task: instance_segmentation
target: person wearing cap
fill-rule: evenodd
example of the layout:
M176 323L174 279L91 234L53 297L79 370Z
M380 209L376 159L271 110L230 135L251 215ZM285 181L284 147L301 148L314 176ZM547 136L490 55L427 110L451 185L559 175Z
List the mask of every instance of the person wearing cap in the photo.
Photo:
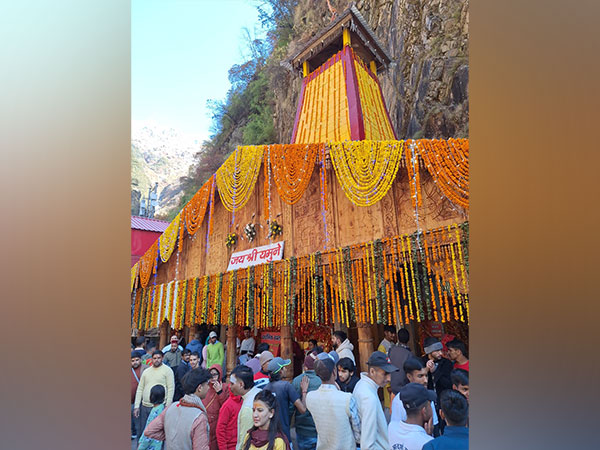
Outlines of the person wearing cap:
M388 435L387 431L388 425L381 403L378 396L378 388L384 388L390 381L390 374L399 369L392 365L386 355L378 351L374 351L367 361L368 371L361 373L361 378L356 385L352 394L356 400L358 407L361 423L361 439L360 443L361 449L378 450L389 450Z
M148 366L142 364L141 359L141 353L145 352L142 350L133 350L131 353L131 369L132 373L131 378L131 439L136 439L140 432L137 431L136 426L136 421L133 415L135 397L137 389L142 373Z
M263 351L269 351L269 345L266 343L260 343L256 349L257 351L253 358L250 359L244 364L249 367L253 370L253 374L257 373L261 370L260 357Z
M281 380L283 368L291 364L291 360L278 357L274 357L268 364L269 382L263 389L271 392L275 394L278 405L278 412L282 429L287 438L291 443L290 424L290 409L292 404L300 414L306 413L306 403L305 403L309 382L308 376L304 375L300 383L301 391L301 397L288 381Z
M315 450L317 443L317 431L313 420L311 414L307 411L303 414L295 410L295 424L297 440L299 450ZM300 397L302 394L301 381L304 376L308 377L309 382L307 390L307 394L318 389L321 384L321 380L316 374L314 368L317 357L313 352L306 354L303 364L303 373L295 377L292 382L292 385Z
M452 390L446 390L440 396L440 416L446 421L447 425L444 430L444 434L430 441L423 446L422 450L468 450L469 446L468 411L468 401L460 392Z
M393 422L390 424L388 437L391 449L414 450L421 450L424 444L425 444L434 438L430 435L433 431L431 402L435 400L436 396L435 392L427 390L421 383L409 383L400 390L399 395L407 416L405 421Z
M427 337L424 342L424 348L425 354L422 358L423 363L428 371L428 384L427 388L431 390L435 389L438 396L446 389L452 389L452 383L450 375L453 368L453 363L448 359L443 356L443 346L439 339L432 337Z
M254 374L254 380L256 386L262 389L269 381L269 376L268 365L274 358L273 354L267 350L262 352L261 353L259 359L261 369Z
M336 364L330 359L315 361L315 372L322 382L318 390L307 393L306 405L314 421L317 433L317 450L340 449L354 449L360 440L361 425L356 401L352 394L340 391L336 384Z
M217 335L215 331L211 331L209 335L209 342L206 348L206 364L207 368L209 368L216 364L223 366L225 358L224 348L222 343L217 339Z
M169 351L171 350L173 341L176 341L178 345L177 346L178 350L183 351L184 349L184 347L179 344L179 340L176 335L173 335L171 338L170 342L162 349L163 354L165 354Z
M182 350L180 350L179 342L178 338L174 334L171 338L170 344L171 343L169 351L166 352L164 358L164 364L172 368L174 372L182 360Z
M142 430L154 405L150 400L150 393L153 386L160 383L165 389L166 393L165 398L165 403L167 408L172 403L175 389L174 382L174 371L163 363L163 353L159 350L154 350L152 357L152 365L143 371L136 392L134 403L134 416L137 420L138 430Z

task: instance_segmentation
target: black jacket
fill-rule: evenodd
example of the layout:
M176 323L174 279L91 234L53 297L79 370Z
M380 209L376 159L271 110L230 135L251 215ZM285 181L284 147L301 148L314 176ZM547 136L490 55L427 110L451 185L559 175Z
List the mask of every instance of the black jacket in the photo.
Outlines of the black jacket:
M434 372L428 374L428 389L436 391L438 398L442 391L449 389L452 389L452 383L450 375L453 368L453 363L448 359L443 357L438 361L436 362L437 368ZM426 354L422 359L423 364L426 365L428 358Z
M174 370L175 385L175 389L173 401L177 401L181 399L184 395L183 388L181 381L184 375L191 370L189 363L182 361Z
M341 391L345 392L352 393L356 385L360 378L354 374L347 380L347 382L346 383L342 383L338 378L336 381Z

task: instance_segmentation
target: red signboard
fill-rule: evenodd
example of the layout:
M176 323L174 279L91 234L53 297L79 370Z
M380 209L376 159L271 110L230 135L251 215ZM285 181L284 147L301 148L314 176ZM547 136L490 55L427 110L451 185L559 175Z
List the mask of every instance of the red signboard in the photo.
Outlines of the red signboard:
M277 351L280 344L280 338L281 340L280 332L266 331L260 331L260 342L269 344L269 351L275 355L277 354Z

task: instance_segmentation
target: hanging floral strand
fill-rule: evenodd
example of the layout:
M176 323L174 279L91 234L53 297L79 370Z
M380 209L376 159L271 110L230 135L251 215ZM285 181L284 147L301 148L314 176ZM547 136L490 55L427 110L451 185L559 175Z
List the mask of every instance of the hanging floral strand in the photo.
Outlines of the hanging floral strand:
M351 248L347 246L342 249L343 255L343 263L344 273L346 284L346 288L348 295L348 299L350 303L350 321L356 322L356 310L353 280L351 266Z

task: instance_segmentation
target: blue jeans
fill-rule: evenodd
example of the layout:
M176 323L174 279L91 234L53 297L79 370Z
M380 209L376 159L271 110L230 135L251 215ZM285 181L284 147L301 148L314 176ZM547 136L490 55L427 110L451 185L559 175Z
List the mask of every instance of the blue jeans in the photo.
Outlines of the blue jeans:
M134 406L132 403L131 408L131 434L132 436L137 435L136 426L136 421L133 415L133 412Z
M306 436L301 434L297 434L296 436L299 449L297 450L314 450L316 449L317 441L317 437L315 436Z

